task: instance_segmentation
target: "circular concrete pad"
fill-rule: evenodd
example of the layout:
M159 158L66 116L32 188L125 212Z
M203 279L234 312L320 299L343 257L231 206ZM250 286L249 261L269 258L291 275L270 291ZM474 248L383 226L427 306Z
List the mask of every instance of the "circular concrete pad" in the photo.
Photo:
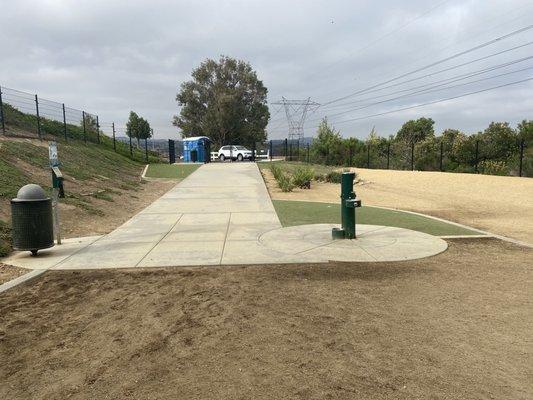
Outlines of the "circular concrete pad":
M303 256L307 259L316 259L316 261L396 261L417 259L439 254L447 249L447 242L437 237L417 231L394 227L370 225L357 225L356 231L357 239L351 240L333 240L331 236L331 229L339 225L327 224L314 224L288 227L269 231L261 235L259 239L260 243L267 248L279 253L294 256Z

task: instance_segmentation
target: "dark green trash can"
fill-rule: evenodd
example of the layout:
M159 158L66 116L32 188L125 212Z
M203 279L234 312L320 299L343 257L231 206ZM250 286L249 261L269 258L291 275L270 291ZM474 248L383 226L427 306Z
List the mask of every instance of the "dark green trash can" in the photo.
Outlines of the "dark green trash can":
M27 251L31 251L33 255L37 254L38 250L49 248L54 246L53 228L52 205L51 200L40 186L35 184L24 185L19 191L16 198L11 200L13 246L15 250Z

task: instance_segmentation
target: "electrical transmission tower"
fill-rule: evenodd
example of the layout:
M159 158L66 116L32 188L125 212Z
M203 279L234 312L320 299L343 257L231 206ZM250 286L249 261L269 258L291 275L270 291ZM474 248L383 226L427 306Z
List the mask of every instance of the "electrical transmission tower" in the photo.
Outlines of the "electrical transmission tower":
M282 100L271 104L275 105L279 105L284 107L289 127L289 131L288 136L289 140L298 140L304 138L304 133L303 129L306 117L308 112L316 110L321 104L312 101L308 98L304 100L289 100L283 97Z

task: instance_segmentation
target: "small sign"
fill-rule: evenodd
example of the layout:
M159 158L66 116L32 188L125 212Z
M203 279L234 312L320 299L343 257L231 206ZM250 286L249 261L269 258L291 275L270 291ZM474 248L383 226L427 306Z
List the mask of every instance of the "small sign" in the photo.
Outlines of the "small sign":
M53 167L58 167L59 165L58 152L57 147L57 143L54 141L50 141L49 144L49 158L50 166Z

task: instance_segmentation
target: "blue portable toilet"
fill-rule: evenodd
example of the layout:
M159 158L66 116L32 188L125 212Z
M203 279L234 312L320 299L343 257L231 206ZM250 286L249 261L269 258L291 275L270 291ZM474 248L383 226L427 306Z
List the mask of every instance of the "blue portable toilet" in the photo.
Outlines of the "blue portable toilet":
M183 138L183 162L198 162L205 163L210 162L210 146L211 142L209 138L205 136L200 136L196 137Z

